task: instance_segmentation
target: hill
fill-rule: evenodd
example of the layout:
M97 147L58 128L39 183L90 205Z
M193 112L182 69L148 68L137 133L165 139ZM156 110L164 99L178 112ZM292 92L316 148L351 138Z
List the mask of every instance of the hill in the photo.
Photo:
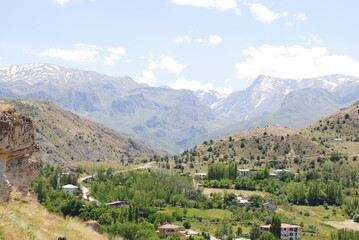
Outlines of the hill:
M359 106L357 101L355 104L349 107L341 109L341 110L331 115L327 116L312 124L306 128L302 130L303 134L309 137L306 137L315 141L324 146L329 151L336 151L354 157L359 155Z
M240 164L240 168L250 168L261 167L266 164L273 168L285 168L306 170L309 166L304 163L304 159L310 159L322 154L324 147L318 143L310 140L305 136L299 132L285 127L273 126L268 126L257 128L236 133L214 140L206 141L201 145L185 152L174 161L181 162L191 165L198 170L205 171L207 164L218 162L230 162L234 161Z
M40 239L58 239L58 237L65 237L70 240L72 239L85 240L103 240L108 239L107 237L99 234L78 220L70 218L64 218L50 213L37 202L25 202L13 200L5 205L0 205L0 239L12 240L23 239L21 240Z
M128 158L149 157L160 153L140 142L118 133L102 125L78 116L57 106L50 101L46 100L20 99L0 99L0 103L14 105L18 113L31 117L35 128L35 137L40 146L40 153L35 155L54 165L63 165L77 161L112 161L127 160Z

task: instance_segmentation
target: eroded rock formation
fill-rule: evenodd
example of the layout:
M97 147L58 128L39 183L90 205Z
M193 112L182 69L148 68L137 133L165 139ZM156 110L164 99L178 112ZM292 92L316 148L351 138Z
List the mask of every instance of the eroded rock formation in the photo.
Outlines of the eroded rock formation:
M29 159L31 155L39 149L37 144L34 140L34 130L32 122L30 118L17 114L14 108L10 106L0 105L0 202L8 201L10 198L10 193L13 188L25 194L28 194L28 187L30 182L38 177L40 171L40 167L38 163Z

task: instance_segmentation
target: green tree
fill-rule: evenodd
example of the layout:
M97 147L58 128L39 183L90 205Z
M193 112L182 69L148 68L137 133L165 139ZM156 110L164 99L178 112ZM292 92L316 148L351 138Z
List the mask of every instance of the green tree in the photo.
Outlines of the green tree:
M258 224L254 224L251 229L250 232L250 238L253 239L258 239L260 236L260 228Z
M278 239L273 235L273 233L268 232L264 232L264 234L263 232L259 238L259 240L274 240Z
M271 224L270 229L269 229L272 234L277 238L280 239L281 237L281 221L279 217L280 216L274 215L273 215Z

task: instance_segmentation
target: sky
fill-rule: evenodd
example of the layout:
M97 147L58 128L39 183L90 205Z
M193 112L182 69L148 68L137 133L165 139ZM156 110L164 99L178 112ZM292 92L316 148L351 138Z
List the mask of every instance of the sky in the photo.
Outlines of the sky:
M215 90L226 93L247 88L260 74L289 78L306 78L322 76L330 74L343 74L359 76L359 53L358 49L359 37L359 1L355 0L273 0L116 0L2 0L0 4L0 66L25 64L37 62L54 64L72 68L95 71L113 76L128 76L139 82L146 83L152 86L169 86L176 89L207 90Z

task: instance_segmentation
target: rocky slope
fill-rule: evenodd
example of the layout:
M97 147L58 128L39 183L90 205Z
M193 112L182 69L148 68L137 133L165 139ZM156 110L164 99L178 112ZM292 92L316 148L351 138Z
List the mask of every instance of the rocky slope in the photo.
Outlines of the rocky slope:
M118 161L123 160L127 161L128 158L151 157L157 154L161 154L161 152L156 151L142 143L120 134L100 124L95 123L58 107L50 101L46 100L20 99L0 99L0 103L13 104L19 113L29 116L33 119L36 140L39 142L40 152L34 156L39 157L45 161L54 165L64 165L76 161Z
M40 169L39 164L29 159L32 154L38 151L38 146L34 139L34 128L30 118L15 113L15 109L9 105L0 105L0 202L7 201L10 199L10 193L13 188L25 194L28 192L28 186L30 182L38 177Z

